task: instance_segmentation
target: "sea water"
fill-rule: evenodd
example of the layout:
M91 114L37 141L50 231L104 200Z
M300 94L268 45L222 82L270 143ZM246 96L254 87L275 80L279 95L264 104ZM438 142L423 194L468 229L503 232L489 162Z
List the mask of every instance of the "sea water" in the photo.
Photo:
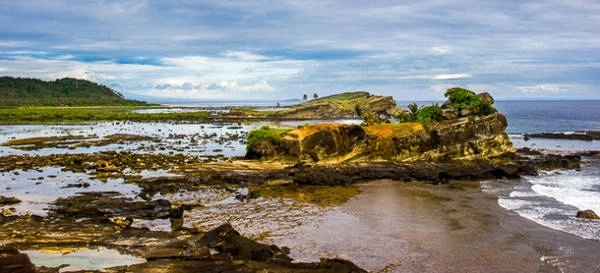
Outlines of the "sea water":
M526 176L518 180L504 180L482 181L483 190L498 195L498 204L504 208L542 225L567 232L588 239L600 240L600 222L575 218L577 211L590 209L600 213L600 158L594 157L583 157L581 170L558 170L547 172L542 172L536 176ZM563 154L587 150L600 151L600 141L563 140L557 139L536 139L524 140L522 135L528 133L554 132L569 133L577 131L600 131L600 101L501 101L495 103L495 107L507 117L508 125L507 132L517 148L525 147Z

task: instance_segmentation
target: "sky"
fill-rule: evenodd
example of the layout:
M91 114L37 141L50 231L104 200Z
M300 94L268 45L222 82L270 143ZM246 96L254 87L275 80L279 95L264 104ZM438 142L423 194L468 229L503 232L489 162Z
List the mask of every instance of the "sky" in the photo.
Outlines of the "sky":
M282 100L317 94L321 96L348 91L366 90L373 94L392 96L398 101L443 100L446 88L458 86L478 92L488 92L497 99L600 99L600 2L596 0L522 0L512 1L458 0L384 1L376 0L230 1L156 1L0 0L0 75L51 80L64 77L82 78L104 84L132 98L175 98L195 100Z

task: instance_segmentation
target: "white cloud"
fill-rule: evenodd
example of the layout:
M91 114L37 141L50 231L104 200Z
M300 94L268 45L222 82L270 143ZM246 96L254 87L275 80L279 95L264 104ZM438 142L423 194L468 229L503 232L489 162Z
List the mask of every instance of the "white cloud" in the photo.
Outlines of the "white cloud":
M247 92L268 91L273 91L274 89L270 86L268 84L265 80L260 80L260 81L254 84L250 85L240 85L235 81L221 81L219 85L220 89L227 91Z
M451 48L447 46L437 46L435 47L431 47L430 50L431 51L435 54L437 54L442 55L451 53Z
M434 80L449 80L456 79L471 78L472 76L471 74L463 73L459 74L438 74L431 78Z
M546 83L548 84L541 84L530 86L522 86L518 88L524 93L534 94L537 93L547 93L554 94L568 91L565 85L557 84L552 84Z
M243 52L229 51L224 55L228 58L235 60L252 62L253 61L261 61L268 60L271 58L262 55L254 54L246 52Z

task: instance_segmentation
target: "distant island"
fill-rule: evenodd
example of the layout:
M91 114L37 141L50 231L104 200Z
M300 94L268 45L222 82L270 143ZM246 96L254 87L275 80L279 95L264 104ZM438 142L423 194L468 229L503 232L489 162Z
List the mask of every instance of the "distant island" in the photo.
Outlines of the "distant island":
M82 106L105 105L146 105L146 102L126 99L122 94L106 86L95 83L87 80L71 78L64 78L53 81L43 81L39 79L27 78L17 78L6 76L0 77L0 106Z

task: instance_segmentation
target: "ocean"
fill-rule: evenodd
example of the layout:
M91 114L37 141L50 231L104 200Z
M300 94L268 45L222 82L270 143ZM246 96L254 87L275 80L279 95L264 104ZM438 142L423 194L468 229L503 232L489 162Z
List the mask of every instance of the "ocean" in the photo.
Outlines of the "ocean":
M577 211L591 209L598 213L600 209L600 157L583 157L581 170L559 170L548 172L543 172L537 176L524 177L518 180L506 180L482 181L482 190L498 195L498 203L502 207L539 224L573 234L588 239L600 240L600 221L583 220L575 218ZM600 141L563 140L555 139L543 139L533 138L526 141L521 135L528 133L554 132L571 133L577 131L600 131L600 101L498 101L494 105L500 112L506 115L508 123L507 131L515 147L547 150L563 154L579 151L590 150L600 151Z

